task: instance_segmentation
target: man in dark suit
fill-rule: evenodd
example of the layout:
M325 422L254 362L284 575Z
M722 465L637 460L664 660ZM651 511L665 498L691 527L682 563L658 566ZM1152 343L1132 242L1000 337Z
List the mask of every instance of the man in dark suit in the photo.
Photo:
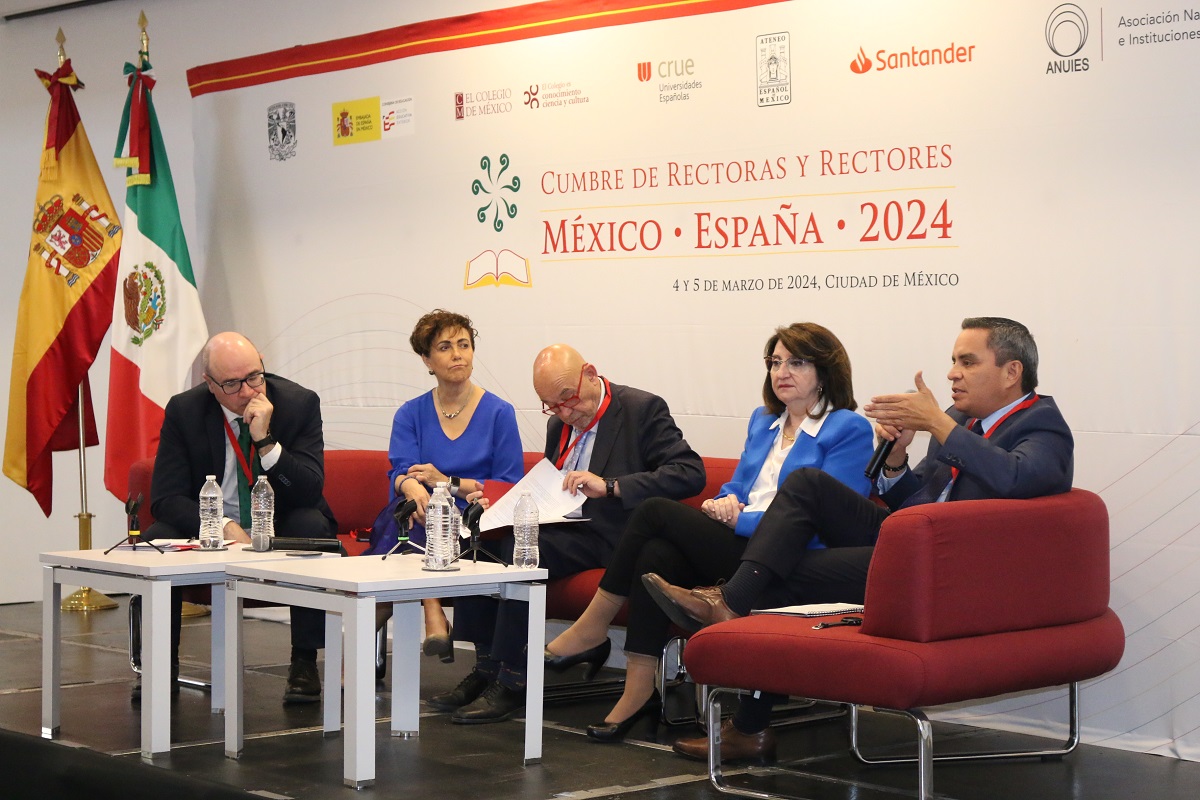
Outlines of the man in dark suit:
M701 457L688 446L662 398L634 388L610 383L572 347L556 344L541 351L535 359L533 381L548 420L545 454L563 473L563 489L573 494L582 493L586 498L579 515L584 521L539 527L540 566L555 578L606 566L632 510L646 497L688 498L704 488L705 474ZM476 643L476 668L453 690L428 700L436 708L455 711L452 720L457 723L488 723L506 719L524 706L527 605L522 602L497 602L489 598L463 598L455 602L455 637ZM510 560L513 544L511 534L499 543L499 555Z
M785 481L747 547L735 576L724 586L686 590L669 584L656 574L642 577L651 593L677 624L692 630L714 622L737 618L762 605L825 602L861 602L873 545L883 521L895 509L923 503L996 498L1028 498L1070 491L1073 473L1073 436L1052 398L1036 395L1038 356L1033 337L1024 325L1004 318L966 318L952 352L951 382L952 406L943 411L918 372L915 378L916 392L875 397L863 410L877 422L878 435L895 442L876 487L887 509L846 489L842 484L815 470L797 470ZM763 757L773 751L768 700L743 703L743 709L722 731L722 758ZM806 549L817 532L835 531L839 537L860 546L823 550ZM927 454L918 466L909 470L908 449L917 430L931 434ZM707 738L677 741L676 751L694 758L707 758Z
M249 488L260 473L266 475L275 493L275 532L280 537L329 538L336 536L336 522L322 495L324 479L322 422L318 395L300 385L265 372L261 355L250 341L238 333L228 332L211 337L201 354L204 383L174 396L166 406L153 473L151 507L156 521L145 534L150 538L195 538L199 532L198 495L207 475L216 475L224 494L224 539L249 543ZM316 702L321 690L315 655L323 643L324 615L319 610L292 608L292 651L284 703ZM173 591L173 664L177 671L181 598L179 591Z

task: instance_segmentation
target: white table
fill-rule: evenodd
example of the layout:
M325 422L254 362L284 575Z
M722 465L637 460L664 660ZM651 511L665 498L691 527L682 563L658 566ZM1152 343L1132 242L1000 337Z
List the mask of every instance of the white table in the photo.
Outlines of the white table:
M61 720L61 585L91 586L102 591L138 594L143 597L142 638L141 756L148 759L170 751L171 611L171 587L208 584L212 587L212 711L218 714L225 706L224 672L220 667L224 659L225 565L238 562L260 563L284 558L285 553L278 551L255 553L248 546L236 545L222 551L196 550L160 553L147 545L133 550L117 549L106 555L102 549L47 552L39 555L43 568L43 600L42 737L53 738L59 736ZM329 554L329 560L337 560L335 554Z
M461 562L459 571L431 572L422 570L423 557L411 554L391 557L371 556L322 561L289 560L257 564L246 562L228 565L226 589L234 600L225 607L227 709L225 723L225 756L239 759L243 748L243 706L241 614L244 599L256 599L326 610L326 633L323 729L328 736L341 730L341 698L337 689L342 657L342 631L345 636L345 680L344 784L358 789L375 783L375 609L377 602L393 602L394 637L392 677L391 734L400 738L416 737L420 712L419 677L420 673L421 599L494 594L529 603L529 615L524 764L538 763L542 755L543 662L547 570L506 567L488 562Z

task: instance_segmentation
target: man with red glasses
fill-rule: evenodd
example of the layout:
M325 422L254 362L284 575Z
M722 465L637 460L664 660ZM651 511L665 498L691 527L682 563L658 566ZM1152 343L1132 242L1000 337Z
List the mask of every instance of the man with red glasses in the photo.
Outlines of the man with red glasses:
M563 489L587 497L579 514L581 522L542 526L539 533L540 565L556 578L607 565L628 519L640 501L657 496L680 500L698 494L706 484L702 458L686 443L663 398L634 388L609 382L572 347L558 343L542 350L534 361L533 383L548 419L545 455L563 474ZM454 711L452 722L468 724L497 722L524 708L527 605L522 602L498 602L490 598L473 597L456 600L455 637L476 644L477 662L473 671L453 690L428 700L435 708ZM500 555L510 560L514 544L510 535L498 544ZM596 661L608 654L597 652Z
M196 538L199 531L199 493L207 475L216 475L224 494L224 539L250 543L249 490L260 473L266 475L275 493L275 534L303 538L335 538L337 524L323 496L323 437L319 398L314 392L290 381L265 372L262 358L255 346L243 335L227 331L211 337L201 354L204 383L174 396L166 406L153 473L151 507L156 520L145 533L148 538ZM323 646L324 616L318 609L291 609L291 660L284 703L312 703L320 699L321 685L316 663L317 650ZM177 675L181 597L177 588L172 593L173 672ZM134 689L134 700L140 700L140 682Z

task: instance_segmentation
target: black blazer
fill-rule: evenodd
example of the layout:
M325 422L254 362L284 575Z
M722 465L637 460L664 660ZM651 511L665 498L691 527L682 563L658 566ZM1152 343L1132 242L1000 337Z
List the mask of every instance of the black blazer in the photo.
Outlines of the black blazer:
M172 397L165 410L152 481L151 508L156 520L171 526L181 536L191 538L199 535L198 495L207 475L215 474L219 483L223 478L226 442L222 408L204 383ZM266 474L275 492L276 520L297 508L317 508L335 525L334 517L323 496L323 437L319 398L316 393L288 380L268 374L266 393L274 407L270 425L271 433L283 449L280 459Z
M686 442L671 415L667 404L661 397L638 389L609 382L612 400L608 409L597 425L596 435L588 470L597 476L619 480L621 497L616 499L600 498L586 500L581 512L590 522L571 524L588 526L588 530L608 539L614 546L634 508L645 499L658 496L679 500L694 496L704 489L706 477L702 459ZM553 462L557 459L563 424L556 416L548 420L545 456Z
M963 427L968 417L952 408L946 412L960 424L942 445L932 438L926 456L916 468L904 474L882 498L890 508L897 509L919 491L924 494L913 501L933 502L949 480L951 466L961 469L947 500L1004 499L1022 499L1066 492L1071 489L1073 477L1073 437L1054 400L1041 395L1036 403L1010 417L987 439Z

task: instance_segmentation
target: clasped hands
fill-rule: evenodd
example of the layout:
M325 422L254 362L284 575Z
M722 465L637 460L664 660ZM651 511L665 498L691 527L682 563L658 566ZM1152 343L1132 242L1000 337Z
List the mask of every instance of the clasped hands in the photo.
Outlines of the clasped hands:
M726 495L719 498L705 500L702 504L700 509L705 515L714 520L723 523L732 529L736 527L738 518L745 505L734 495Z

